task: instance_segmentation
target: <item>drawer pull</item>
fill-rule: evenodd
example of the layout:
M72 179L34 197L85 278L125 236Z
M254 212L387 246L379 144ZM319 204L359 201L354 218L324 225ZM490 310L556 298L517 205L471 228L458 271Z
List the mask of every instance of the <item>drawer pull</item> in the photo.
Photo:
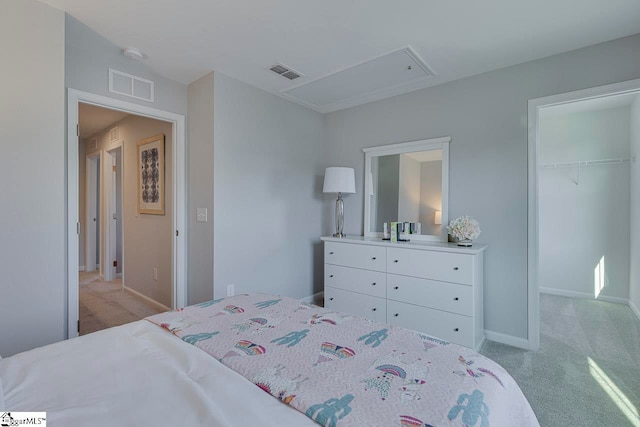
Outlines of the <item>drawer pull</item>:
M395 313L394 316L394 317L398 317L399 315L399 313Z
M332 251L328 253L331 255L332 255L335 253Z
M377 309L378 308L373 308L372 311L376 311Z
M332 297L328 299L331 301L332 301L335 299Z
M394 260L394 263L398 263L400 261L398 260Z
M459 301L459 297L454 297L454 301Z
M372 286L375 286L376 284L376 282L374 282L373 281Z
M454 271L458 271L459 269L459 267L454 267L453 269Z
M332 278L335 276L332 274L328 277Z
M372 260L376 260L376 257L372 257Z
M459 328L455 328L454 330L455 332L459 332Z
M400 288L397 286L395 286L394 289L397 290Z

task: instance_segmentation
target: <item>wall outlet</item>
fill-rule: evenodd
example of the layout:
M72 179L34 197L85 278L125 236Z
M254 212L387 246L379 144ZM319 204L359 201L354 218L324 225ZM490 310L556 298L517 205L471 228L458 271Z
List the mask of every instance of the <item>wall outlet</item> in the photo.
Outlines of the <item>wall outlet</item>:
M235 285L233 284L228 284L227 287L227 295L228 297L236 295L235 294Z
M153 268L153 279L157 281L158 279L158 270L157 268Z

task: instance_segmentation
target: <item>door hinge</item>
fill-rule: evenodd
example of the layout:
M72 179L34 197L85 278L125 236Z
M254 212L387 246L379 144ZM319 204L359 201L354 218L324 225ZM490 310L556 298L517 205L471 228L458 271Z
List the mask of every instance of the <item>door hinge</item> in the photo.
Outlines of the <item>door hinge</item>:
M79 135L79 124L77 124L76 127L76 133L78 137Z
M78 319L77 324L77 331L79 334L80 328L80 322Z
M79 236L80 232L80 224L81 223L77 222L77 233Z
M113 263L113 267L117 267L117 260L114 260Z
M180 231L176 230L176 237L179 237L179 232Z
M113 166L112 168L113 172L117 172L117 166Z

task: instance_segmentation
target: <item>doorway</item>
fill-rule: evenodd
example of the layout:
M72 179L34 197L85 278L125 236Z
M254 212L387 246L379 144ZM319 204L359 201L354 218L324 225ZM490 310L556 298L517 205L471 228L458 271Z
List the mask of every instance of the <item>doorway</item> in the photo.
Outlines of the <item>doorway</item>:
M101 276L100 267L101 246L100 239L100 165L102 161L101 151L86 156L86 177L85 181L86 189L86 214L85 218L86 230L84 266L81 261L80 271L92 272L97 271Z
M80 103L104 108L160 121L168 124L167 134L171 136L172 143L167 154L167 163L171 164L172 176L166 181L166 188L173 196L167 210L171 212L169 227L171 254L167 262L172 267L164 272L172 284L167 306L169 308L184 306L186 300L185 241L184 237L185 209L185 123L184 116L84 92L68 89L68 133L69 137L67 145L68 161L67 175L68 181L68 267L67 338L78 336L79 324L79 291L78 286L80 217L79 213L78 122L78 112ZM125 220L118 225L118 218L123 218L123 214L118 215L118 199L122 200L127 185L122 176L118 177L118 161L121 167L126 163L123 147L110 146L103 151L101 167L105 177L105 169L109 169L109 179L104 179L102 189L110 202L108 215L103 215L101 227L106 230L102 244L103 251L100 263L103 275L115 278L120 274L125 278L126 274L124 268L119 271L118 266L123 267L125 262L125 247L118 253L118 236L123 237L126 232ZM120 179L121 194L118 198L118 183ZM111 171L116 162L115 173ZM111 260L107 266L106 259ZM124 207L121 201L120 210ZM108 162L110 167L104 168Z
M555 240L550 242L548 236L554 234L552 230L542 229L541 224L550 224L568 211L563 208L542 200L543 189L555 185L553 196L562 199L573 196L574 221L584 224L579 235L573 234L576 238L589 240L591 245L607 253L607 242L593 244L601 230L612 224L622 236L626 231L617 229L627 227L627 237L631 233L633 242L633 222L630 218L629 208L633 209L633 204L628 202L621 218L609 218L606 209L609 205L624 204L624 195L614 194L618 189L615 183L627 179L627 189L633 193L634 182L623 168L611 169L620 166L635 167L628 146L626 154L608 154L613 148L605 145L589 149L585 141L576 142L574 147L563 152L554 151L561 159L555 162L543 156L542 138L545 131L560 123L567 130L570 122L576 122L576 118L553 119L556 112L584 112L587 105L614 106L632 105L640 100L640 79L626 82L530 100L529 105L529 153L528 192L529 196L528 229L528 344L530 349L537 350L540 346L540 291L554 292L554 288L549 286L549 271L541 272L541 263L554 258L561 261L567 261L566 255L549 253L549 243L562 244L563 239L571 240L573 236L555 232ZM638 285L629 279L629 269L633 275L633 263L629 264L629 257L633 252L633 243L627 246L626 263L618 261L625 256L617 254L620 276L616 281L622 282L627 288L626 295L607 296L613 287L603 291L610 282L607 272L608 256L603 253L593 259L572 257L578 263L588 262L589 291L576 289L561 291L556 290L556 295L564 296L605 300L629 305L640 319L640 315L633 303L634 287ZM615 127L606 132L610 138L619 138L619 133ZM581 185L592 185L587 193L575 191ZM584 197L595 193L600 194L599 201ZM561 158L568 154L579 155L580 159ZM570 139L571 131L561 136ZM561 180L564 188L556 187ZM553 209L558 209L558 214L553 214ZM612 145L620 145L617 139ZM560 273L556 272L553 277L559 277ZM616 188L606 187L608 183ZM544 197L550 197L547 191ZM593 136L593 131L587 134Z

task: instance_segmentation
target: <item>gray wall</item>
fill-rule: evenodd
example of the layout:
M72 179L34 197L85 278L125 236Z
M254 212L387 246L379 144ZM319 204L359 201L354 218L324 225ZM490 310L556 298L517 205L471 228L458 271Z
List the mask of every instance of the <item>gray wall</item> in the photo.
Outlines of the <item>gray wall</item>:
M226 295L227 284L236 284L236 293L265 292L285 295L296 298L306 297L322 289L322 247L319 240L322 230L323 201L322 186L324 170L324 121L322 115L218 73L215 75L214 120L214 277L214 294L216 298ZM326 205L334 204L334 195L326 195Z
M485 327L489 330L521 338L527 338L527 103L529 99L632 79L640 78L640 34L487 73L327 115L327 136L326 165L345 164L356 168L356 195L345 199L346 233L359 234L363 233L363 183L364 157L361 148L442 136L451 136L450 155L450 219L468 213L480 222L483 232L478 240L489 245L485 260ZM325 215L324 234L331 232L332 221ZM325 211L332 201L326 200Z
M65 233L66 229L65 178L64 13L33 0L4 0L1 5L0 22L0 50L3 54L0 105L0 138L4 152L0 159L0 171L2 208L0 212L0 270L2 274L0 287L0 355L6 356L63 339L65 331L66 265Z
M630 164L615 164L580 168L579 181L576 168L540 169L539 174L539 287L560 291L576 292L590 297L607 296L627 300L629 296ZM629 157L630 137L630 107L623 107L597 111L589 111L540 117L539 125L540 163L546 164ZM606 272L603 284L599 275L595 284L594 270L602 271Z
M630 288L629 297L636 314L640 316L640 222L637 220L640 219L640 96L638 96L632 105L630 114L631 128L630 134L631 144L631 156L636 159L631 164L631 196L630 247L631 251L630 268Z
M187 86L163 77L153 72L141 61L136 61L126 58L122 53L122 49L103 37L81 22L66 14L65 25L65 81L67 87L96 94L118 99L184 115L187 113ZM153 103L108 92L108 73L109 67L154 81L155 95Z
M214 224L213 191L214 178L213 173L214 101L214 74L211 73L188 85L188 180L190 184L188 198L188 218L187 223L189 235L188 272L188 304L193 304L213 299L213 251L214 239L213 230ZM206 208L208 212L207 222L196 222L197 208Z

